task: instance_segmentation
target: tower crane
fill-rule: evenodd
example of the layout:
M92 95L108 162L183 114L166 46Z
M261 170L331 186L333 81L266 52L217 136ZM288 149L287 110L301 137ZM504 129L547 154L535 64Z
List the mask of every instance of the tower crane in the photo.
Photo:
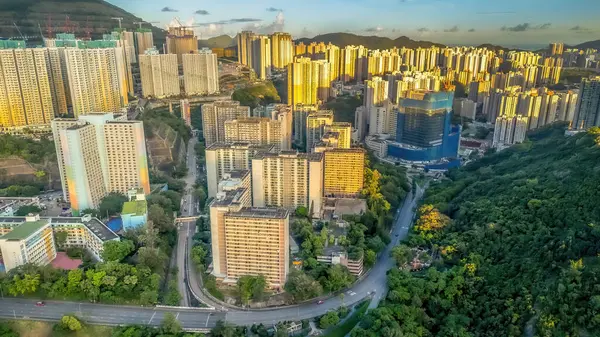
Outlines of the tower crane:
M121 17L113 17L110 19L115 20L117 20L119 23L119 28L122 28L122 22L123 18Z

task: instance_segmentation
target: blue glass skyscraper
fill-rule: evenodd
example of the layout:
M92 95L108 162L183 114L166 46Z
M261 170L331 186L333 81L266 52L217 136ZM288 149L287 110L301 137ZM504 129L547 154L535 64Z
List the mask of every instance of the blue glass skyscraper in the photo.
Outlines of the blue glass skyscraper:
M452 114L453 92L414 92L407 98L400 100L398 108L397 119L396 142L389 144L387 155L409 161L434 161L449 157L457 157L460 138L460 127L451 125Z

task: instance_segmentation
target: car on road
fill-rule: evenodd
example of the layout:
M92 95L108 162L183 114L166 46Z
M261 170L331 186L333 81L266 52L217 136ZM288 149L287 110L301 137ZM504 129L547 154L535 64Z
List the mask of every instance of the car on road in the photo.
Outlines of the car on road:
M395 237L399 237L399 234L396 234Z
M37 301L35 305L38 307L42 307L45 306L45 302L41 301Z
M316 304L320 305L324 303L324 301L322 300L320 300L316 302L318 303Z

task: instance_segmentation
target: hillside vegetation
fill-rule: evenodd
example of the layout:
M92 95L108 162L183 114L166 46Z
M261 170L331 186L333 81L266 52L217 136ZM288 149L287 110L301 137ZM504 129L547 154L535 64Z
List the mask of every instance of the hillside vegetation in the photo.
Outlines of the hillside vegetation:
M395 248L393 254L401 266L412 260L413 246L430 251L434 265L424 271L412 273L396 268L388 274L389 293L382 305L367 316L351 336L600 336L600 264L598 260L600 246L600 128L593 128L590 132L569 137L563 136L564 125L555 125L538 130L528 136L532 140L484 158L449 174L450 179L429 189L408 242Z
M64 32L66 14L73 25L76 36L81 37L85 35L87 24L91 29L92 38L97 39L101 38L103 34L108 33L119 26L118 21L110 19L114 17L122 17L122 27L132 31L139 26L132 23L145 20L103 0L21 0L17 1L5 0L0 2L0 37L10 37L19 38L20 34L14 26L13 21L24 36L29 36L31 41L41 41L39 24L44 35L47 35L46 28L49 16L54 33ZM155 41L163 41L166 33L160 28L144 25L143 28L152 28Z
M318 42L331 43L341 48L343 48L348 45L362 45L370 49L389 49L395 47L401 47L414 48L421 47L425 48L434 46L445 47L444 45L427 41L416 41L404 36L399 37L395 39L391 39L386 37L372 36L362 36L349 33L330 33L328 34L318 35L310 39L308 38L303 38L296 40L297 43L302 42L305 44L309 44L312 42Z

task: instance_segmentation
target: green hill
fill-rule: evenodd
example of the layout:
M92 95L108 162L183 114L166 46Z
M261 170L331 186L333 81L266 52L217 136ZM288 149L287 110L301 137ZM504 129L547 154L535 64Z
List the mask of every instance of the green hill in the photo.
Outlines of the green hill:
M387 37L371 36L363 36L347 33L330 33L328 34L318 35L310 39L306 38L296 39L297 43L302 42L306 44L313 42L318 42L331 43L341 48L343 48L348 45L362 45L370 49L389 49L395 47L402 47L413 48L422 47L424 48L434 46L445 47L444 45L427 41L416 41L404 36L398 38L393 40Z
M30 42L40 42L40 28L45 37L47 24L51 21L51 26L54 33L64 32L66 17L68 15L77 37L85 37L86 29L89 25L93 39L101 38L103 33L108 33L118 26L118 22L110 18L117 17L122 17L122 27L132 31L139 26L132 23L144 20L120 8L102 0L2 0L0 6L0 37L7 38L20 38L20 34L13 24L17 25L22 34L27 37ZM165 31L156 27L152 27L155 41L163 41L165 37ZM147 24L142 27L150 28Z
M231 37L227 35L221 35L219 36L210 38L206 40L198 40L198 44L199 48L205 47L210 48L225 48L229 47L236 46L237 42L236 39Z
M432 186L427 193L417 221L407 244L396 247L393 254L402 267L417 254L411 247L427 250L433 267L412 273L395 268L388 274L389 291L386 301L378 308L368 314L352 336L568 336L600 336L600 211L600 127L574 136L564 136L564 125L552 125L528 135L531 140L498 153L489 155L449 174L450 179Z
M600 49L600 40L593 40L595 41L590 41L579 44L575 46L574 47L574 48L581 49L586 49L590 48L595 49Z

